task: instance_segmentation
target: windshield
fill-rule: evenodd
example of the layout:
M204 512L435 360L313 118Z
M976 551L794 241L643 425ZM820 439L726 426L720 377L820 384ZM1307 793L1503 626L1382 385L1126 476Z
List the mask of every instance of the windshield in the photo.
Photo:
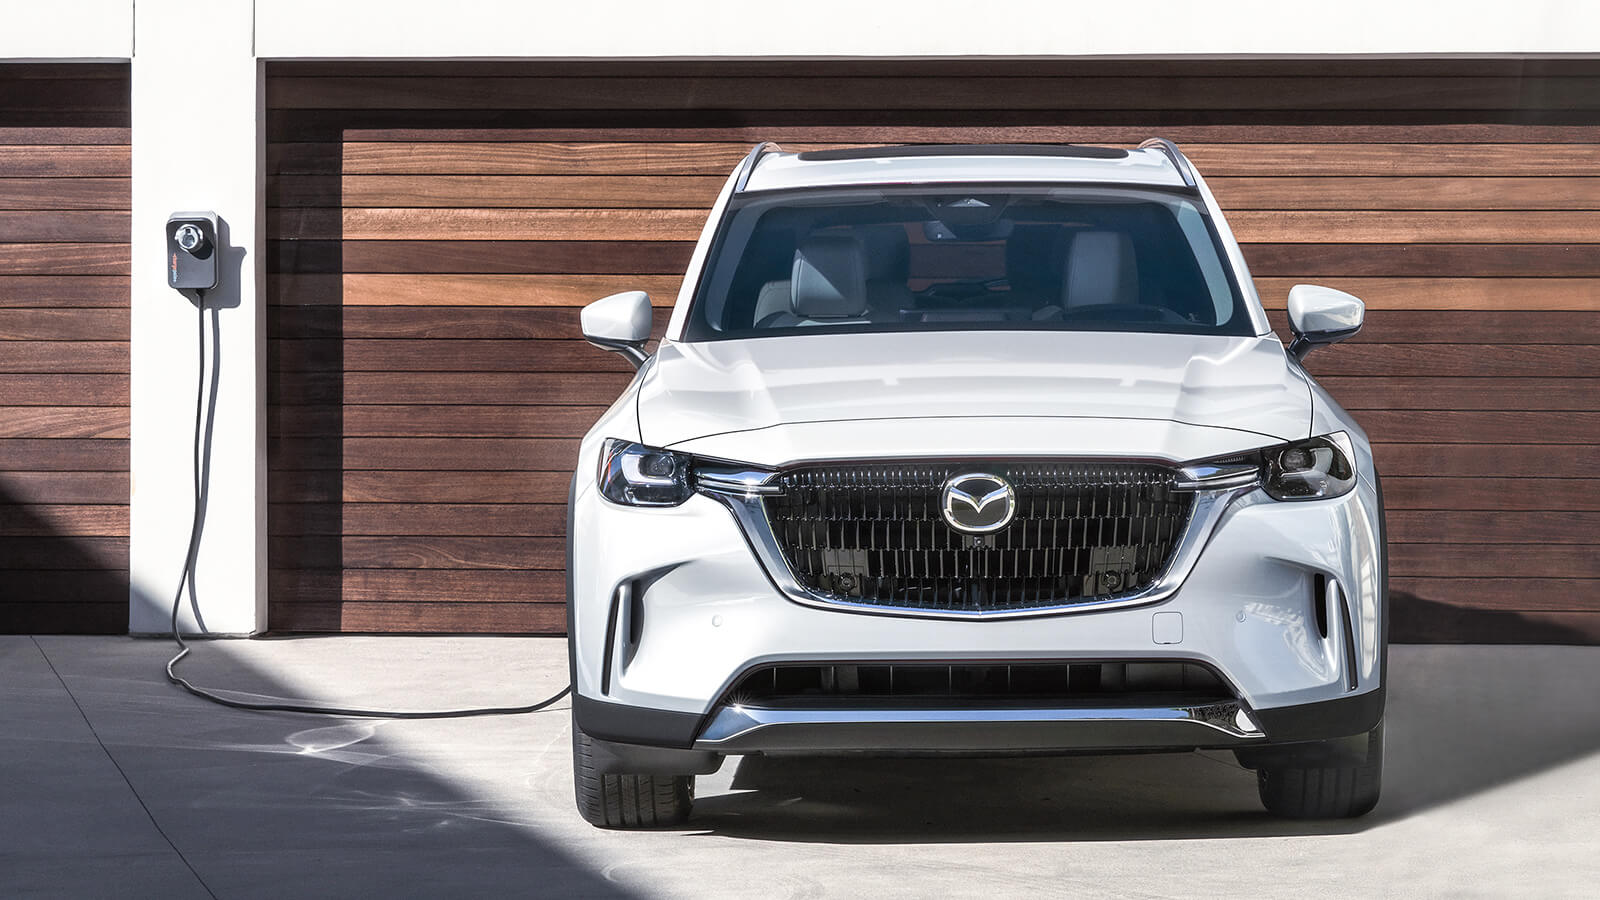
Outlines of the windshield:
M759 194L734 200L688 316L685 340L694 341L815 333L957 330L1082 330L1247 335L1254 331L1208 218L1189 199L1153 191L956 186L919 188Z

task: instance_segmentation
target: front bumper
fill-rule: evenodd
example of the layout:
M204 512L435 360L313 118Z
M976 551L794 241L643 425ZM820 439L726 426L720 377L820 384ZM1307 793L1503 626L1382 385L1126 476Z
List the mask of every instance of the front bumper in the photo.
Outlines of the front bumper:
M755 753L1000 753L1230 749L1248 751L1366 734L1381 721L1386 693L1382 688L1330 701L1252 712L1239 700L1198 706L1166 705L1136 707L1104 704L1052 709L1028 708L953 709L892 707L787 709L727 705L706 716L637 709L578 696L574 708L579 724L590 736L611 744L613 752L632 759L633 769L624 764L617 771L635 772L657 768L649 763L660 759L668 770L689 751L709 757ZM650 752L655 748L671 748L665 759Z
M1132 749L1235 746L1343 737L1370 729L1382 712L1383 609L1380 505L1370 478L1345 497L1306 503L1276 503L1256 491L1230 503L1180 587L1158 602L1129 607L981 621L955 621L820 608L792 601L773 583L728 507L701 494L672 509L627 508L602 501L590 479L579 478L570 521L571 644L578 724L592 736L608 741L724 753L855 750ZM736 678L754 667L779 661L1192 660L1214 669L1235 691L1234 727L1219 727L1215 711L1144 705L1118 710L907 711L896 709L817 710L810 717L734 710L718 704ZM1319 615L1313 585L1318 578L1336 587L1342 601ZM1254 727L1238 725L1241 711Z

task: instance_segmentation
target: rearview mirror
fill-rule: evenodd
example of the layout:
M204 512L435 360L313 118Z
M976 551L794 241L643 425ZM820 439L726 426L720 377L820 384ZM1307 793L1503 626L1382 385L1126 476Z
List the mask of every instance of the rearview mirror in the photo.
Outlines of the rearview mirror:
M1287 350L1298 360L1302 360L1315 348L1340 341L1357 333L1362 326L1365 306L1362 300L1346 292L1318 285L1300 284L1292 287L1288 295L1287 305L1290 324L1294 337Z
M650 337L652 322L651 306L648 294L642 291L629 291L611 295L586 305L580 312L580 324L584 338L593 345L623 355L637 370L649 358L643 347Z

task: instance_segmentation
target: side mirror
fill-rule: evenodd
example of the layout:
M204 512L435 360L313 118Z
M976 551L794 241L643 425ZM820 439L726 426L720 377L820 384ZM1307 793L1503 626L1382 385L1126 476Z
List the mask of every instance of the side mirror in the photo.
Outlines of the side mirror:
M1294 337L1287 350L1298 360L1302 360L1315 348L1340 341L1357 333L1363 324L1365 306L1363 301L1349 293L1318 285L1301 284L1293 286L1288 295L1287 305L1289 318Z
M580 312L581 329L585 339L594 346L620 354L638 370L649 357L643 347L651 335L652 313L648 294L642 291L629 291L611 295L586 305Z

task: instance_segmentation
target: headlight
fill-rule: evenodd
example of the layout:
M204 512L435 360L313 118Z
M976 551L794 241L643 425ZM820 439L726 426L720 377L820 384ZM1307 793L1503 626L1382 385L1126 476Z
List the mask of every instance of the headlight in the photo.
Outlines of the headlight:
M634 506L666 507L682 504L692 493L689 481L689 458L683 455L617 439L607 439L603 444L597 480L602 496L615 503Z
M1331 498L1348 493L1355 486L1355 472L1352 461L1353 447L1344 431L1264 450L1265 468L1262 487L1273 499L1289 501Z

